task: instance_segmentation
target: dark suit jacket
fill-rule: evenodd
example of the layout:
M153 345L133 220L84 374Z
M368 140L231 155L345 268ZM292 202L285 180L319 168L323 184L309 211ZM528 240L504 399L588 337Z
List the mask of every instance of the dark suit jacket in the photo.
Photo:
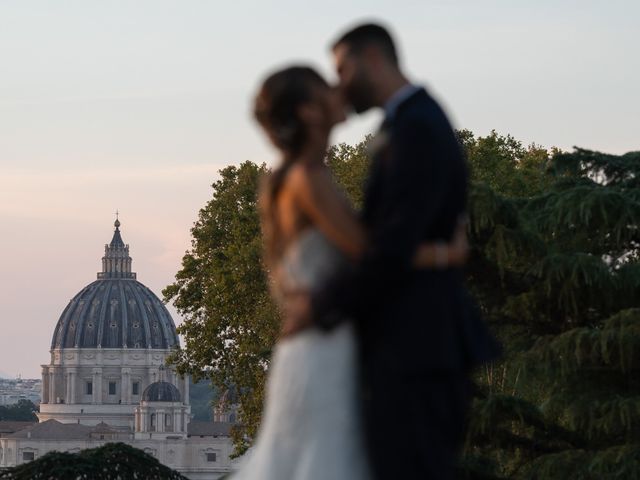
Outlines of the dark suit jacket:
M326 297L313 300L320 312L330 310L331 305L357 319L365 361L376 368L400 372L423 371L463 371L495 357L497 350L463 284L463 276L459 270L416 269L410 264L419 244L431 241L449 241L453 236L459 217L464 214L467 200L468 171L459 142L443 111L423 88L401 103L391 120L386 120L373 143L372 161L365 196L362 219L370 235L370 246L354 273L341 275L325 289ZM318 315L321 325L323 315Z

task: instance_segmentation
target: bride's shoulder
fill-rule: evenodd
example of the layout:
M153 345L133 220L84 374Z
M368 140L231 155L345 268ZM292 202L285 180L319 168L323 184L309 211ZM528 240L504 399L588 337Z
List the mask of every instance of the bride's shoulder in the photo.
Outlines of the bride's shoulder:
M303 162L298 162L291 167L288 173L286 181L294 192L303 193L311 193L324 184L328 178L328 172L326 166L319 164L314 164Z

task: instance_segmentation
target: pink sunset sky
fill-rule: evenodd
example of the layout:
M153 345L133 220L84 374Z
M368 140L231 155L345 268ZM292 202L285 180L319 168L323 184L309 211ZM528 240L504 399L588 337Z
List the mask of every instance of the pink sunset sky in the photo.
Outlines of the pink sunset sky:
M0 3L0 244L2 325L0 331L0 375L39 377L41 363L47 363L52 331L67 302L96 276L105 244L111 239L116 208L120 213L124 242L129 243L138 279L158 294L173 278L190 243L189 230L210 194L218 169L247 160L271 163L278 161L250 118L252 94L265 71L292 61L311 63L333 79L328 46L336 34L359 19L382 19L397 35L405 67L415 82L425 84L447 109L455 125L483 135L494 129L528 143L570 148L574 145L617 154L640 149L640 94L636 83L640 75L636 22L640 15L640 3L633 1L384 1L318 2L315 8L301 1L221 2L162 0L112 1L82 0L59 2L7 0ZM375 128L380 116L374 111L337 129L334 141L356 142Z

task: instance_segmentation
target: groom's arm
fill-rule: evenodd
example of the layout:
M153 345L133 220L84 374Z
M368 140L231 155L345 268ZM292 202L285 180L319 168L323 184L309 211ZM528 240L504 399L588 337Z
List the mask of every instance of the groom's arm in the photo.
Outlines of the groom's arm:
M398 280L412 268L411 263L418 246L424 239L424 233L440 213L447 196L451 167L446 161L449 156L440 142L430 136L434 134L425 117L413 116L398 121L391 137L391 157L383 168L384 181L383 196L379 201L378 221L374 222L369 233L369 242L362 259L354 270L339 273L311 300L316 322L320 325L331 325L340 313L361 318L382 299L389 290L399 285Z

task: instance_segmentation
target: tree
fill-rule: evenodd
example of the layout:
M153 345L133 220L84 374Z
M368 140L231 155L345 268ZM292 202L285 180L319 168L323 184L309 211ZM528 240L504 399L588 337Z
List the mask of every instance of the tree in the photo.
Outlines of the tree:
M552 150L547 159L537 146L523 149L512 138L495 135L477 139L463 131L475 179L470 204L473 256L469 271L470 284L486 316L501 337L506 348L505 358L478 374L484 397L476 400L470 424L465 463L470 478L479 473L510 478L630 478L640 464L640 400L637 377L640 342L640 303L637 293L640 286L640 267L638 263L640 200L638 180L640 152L617 156L577 149L572 154ZM497 176L478 170L485 162L501 173ZM522 160L533 151L537 160L529 162ZM510 161L514 167L503 169Z
M246 449L256 432L262 410L264 385L271 350L279 331L279 317L276 307L270 298L266 272L262 260L262 247L257 204L257 193L260 177L267 172L266 167L246 162L237 167L231 166L220 171L220 179L213 184L213 198L200 210L198 219L191 231L192 247L183 257L181 270L177 273L175 282L163 291L165 301L172 301L185 320L177 329L185 341L185 347L174 352L172 359L180 373L191 373L196 381L207 376L222 392L232 384L239 386L242 424L233 429L234 440L239 454Z
M138 449L123 443L109 443L99 448L82 450L78 453L71 453L52 451L37 459L28 463L17 466L0 473L0 479L13 480L58 480L81 479L104 480L134 479L147 480L188 480L183 475L163 465L155 458Z
M368 149L373 136L367 135L362 142L360 142L353 146L343 143L337 145L331 146L327 154L326 163L331 170L336 180L355 208L361 209L363 201L363 191L369 164Z
M36 412L38 411L38 407L32 402L26 399L21 399L15 404L4 406L0 406L0 421L31 421L36 422L37 420Z
M467 282L485 317L506 347L504 358L475 372L479 390L472 411L461 476L468 478L625 478L639 465L640 400L637 375L640 364L640 309L638 293L640 286L640 221L640 152L617 156L577 149L572 154L534 145L524 146L512 137L492 133L480 138L465 130L457 133L471 165L469 206L472 255L467 270ZM268 296L267 279L262 266L256 199L258 177L268 170L248 162L222 171L211 201L202 210L193 231L193 244L174 283L165 290L165 299L172 300L188 320L179 328L187 343L174 357L181 371L210 376L222 389L231 382L239 387L244 424L235 437L239 449L246 448L255 433L262 409L262 395L270 351L276 339L279 323L278 312ZM359 207L362 201L362 186L368 162L367 139L356 146L340 145L330 149L327 162L347 195Z

